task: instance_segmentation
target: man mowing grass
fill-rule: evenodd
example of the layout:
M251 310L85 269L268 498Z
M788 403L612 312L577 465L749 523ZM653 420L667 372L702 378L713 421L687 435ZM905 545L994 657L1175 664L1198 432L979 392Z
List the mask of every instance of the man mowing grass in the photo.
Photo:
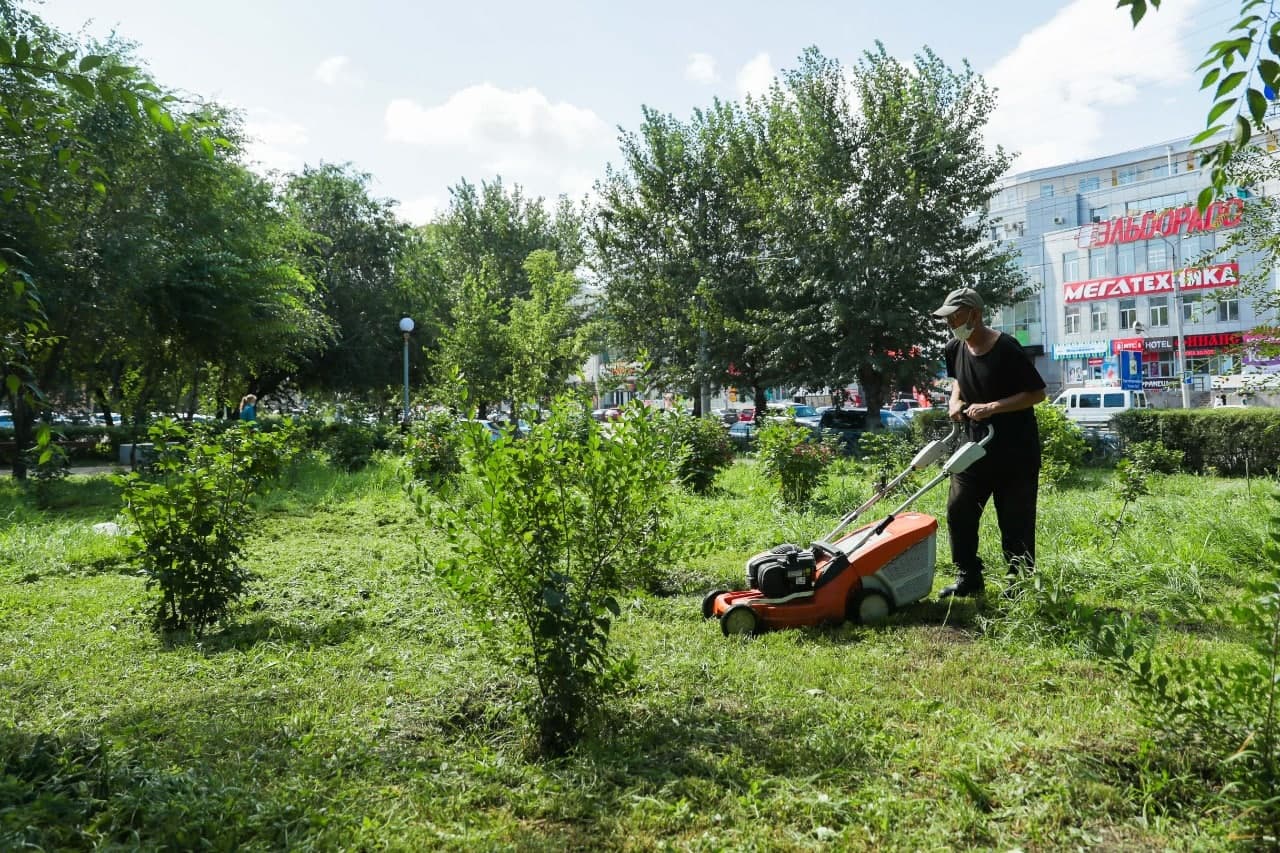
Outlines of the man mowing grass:
M1034 569L1036 509L1041 450L1033 406L1045 399L1045 382L1014 337L984 326L982 297L970 287L951 291L933 315L945 319L954 337L945 348L947 375L953 379L948 416L956 422L989 423L996 432L984 458L951 478L947 509L952 559L958 570L956 581L942 590L941 598L974 596L984 592L983 564L978 554L979 522L987 501L993 497L1010 583Z

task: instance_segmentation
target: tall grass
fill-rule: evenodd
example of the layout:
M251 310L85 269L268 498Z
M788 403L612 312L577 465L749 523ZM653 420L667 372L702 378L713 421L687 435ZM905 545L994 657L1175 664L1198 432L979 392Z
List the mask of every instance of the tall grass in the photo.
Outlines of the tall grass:
M624 603L614 640L640 664L627 692L581 749L559 762L532 762L514 712L519 686L513 673L481 655L461 613L418 568L414 540L434 541L405 498L389 462L346 476L316 464L300 469L287 489L262 500L266 532L249 542L249 566L259 577L233 626L200 642L158 636L148 628L142 579L130 572L119 540L92 532L92 523L116 518L115 492L101 480L70 480L62 508L40 513L10 483L0 484L0 750L7 807L0 804L0 846L262 849L646 849L656 847L717 849L1206 848L1222 846L1233 827L1230 815L1205 811L1211 795L1194 767L1154 749L1115 677L1078 645L1048 636L1037 613L997 600L913 605L874 630L848 625L776 633L730 642L697 612L702 588L740 583L745 556L783 541L806 543L824 533L873 486L854 466L840 466L805 509L784 508L753 464L741 461L721 474L709 496L684 498L686 532L711 543L711 553L681 568L677 596L634 595ZM1259 566L1269 501L1263 484L1183 476L1156 479L1114 545L1105 524L1119 506L1102 471L1042 495L1039 531L1040 571L1095 606L1154 616L1187 613L1194 602L1232 599ZM1231 654L1237 640L1211 625L1189 624L1170 641ZM999 534L990 511L982 527L983 558L999 566ZM927 496L918 509L943 516L945 486ZM943 524L938 587L950 573Z

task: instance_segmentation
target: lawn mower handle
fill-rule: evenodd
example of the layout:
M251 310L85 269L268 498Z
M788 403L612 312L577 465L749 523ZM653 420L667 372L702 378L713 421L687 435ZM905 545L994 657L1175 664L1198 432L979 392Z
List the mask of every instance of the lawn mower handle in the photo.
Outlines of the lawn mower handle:
M919 451L906 469L889 482L883 483L866 502L842 518L836 526L820 543L829 543L847 526L891 492L914 471L923 470L945 457L947 446L959 435L960 427L959 423L954 423L947 437L934 440Z

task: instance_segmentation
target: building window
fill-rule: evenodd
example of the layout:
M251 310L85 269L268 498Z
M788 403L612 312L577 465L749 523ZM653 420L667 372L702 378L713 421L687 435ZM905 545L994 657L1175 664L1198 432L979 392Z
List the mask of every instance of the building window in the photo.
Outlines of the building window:
M1239 299L1236 297L1218 299L1218 318L1219 322L1231 322L1239 320Z
M1131 167L1119 171L1118 178L1118 183L1122 185L1134 183L1138 180L1138 169L1135 167Z
M1119 301L1119 328L1123 330L1132 329L1137 322L1137 316L1136 299L1123 299Z
M1096 176L1093 177L1081 178L1078 183L1078 191L1082 193L1100 189L1100 178Z
M1148 270L1163 270L1168 268L1169 256L1168 248L1162 240L1152 240L1147 243L1147 258Z
M1168 296L1160 296L1158 297L1151 297L1149 305L1150 307L1150 327L1169 326L1169 317Z
M1172 353L1164 352L1159 354L1151 353L1144 353L1143 364L1143 373L1150 378L1168 379L1174 377L1174 357Z
M1182 315L1184 323L1189 323L1196 324L1202 322L1203 316L1202 295L1199 293L1185 294L1181 295Z
M1107 251L1104 247L1103 249L1089 250L1089 272L1090 278L1099 278L1107 275Z
M1090 213L1090 222L1101 222L1109 220L1109 209L1107 205L1095 208L1091 208Z
M1145 272L1147 268L1145 247L1135 243L1130 243L1117 246L1117 275L1127 275L1139 272Z
M1081 331L1081 311L1079 305L1069 305L1065 307L1064 320L1064 334L1068 335L1077 334Z
M1063 282L1071 282L1080 280L1080 261L1079 252L1072 250L1063 254Z
M1091 305L1091 332L1098 332L1106 331L1108 326L1107 321L1107 303L1103 302L1098 302Z
M1050 198L1054 197L1054 186L1051 184L1040 184L1040 198Z

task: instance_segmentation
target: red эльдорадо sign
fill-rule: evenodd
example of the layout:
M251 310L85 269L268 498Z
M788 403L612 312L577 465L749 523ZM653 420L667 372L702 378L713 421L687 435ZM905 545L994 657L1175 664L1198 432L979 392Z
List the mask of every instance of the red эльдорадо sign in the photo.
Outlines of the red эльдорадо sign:
M1244 201L1238 197L1211 203L1202 214L1194 204L1157 212L1150 212L1137 216L1118 217L1107 221L1095 222L1080 229L1076 244L1082 248L1097 248L1113 244L1129 243L1161 236L1167 237L1185 231L1189 234L1239 226L1243 218Z

